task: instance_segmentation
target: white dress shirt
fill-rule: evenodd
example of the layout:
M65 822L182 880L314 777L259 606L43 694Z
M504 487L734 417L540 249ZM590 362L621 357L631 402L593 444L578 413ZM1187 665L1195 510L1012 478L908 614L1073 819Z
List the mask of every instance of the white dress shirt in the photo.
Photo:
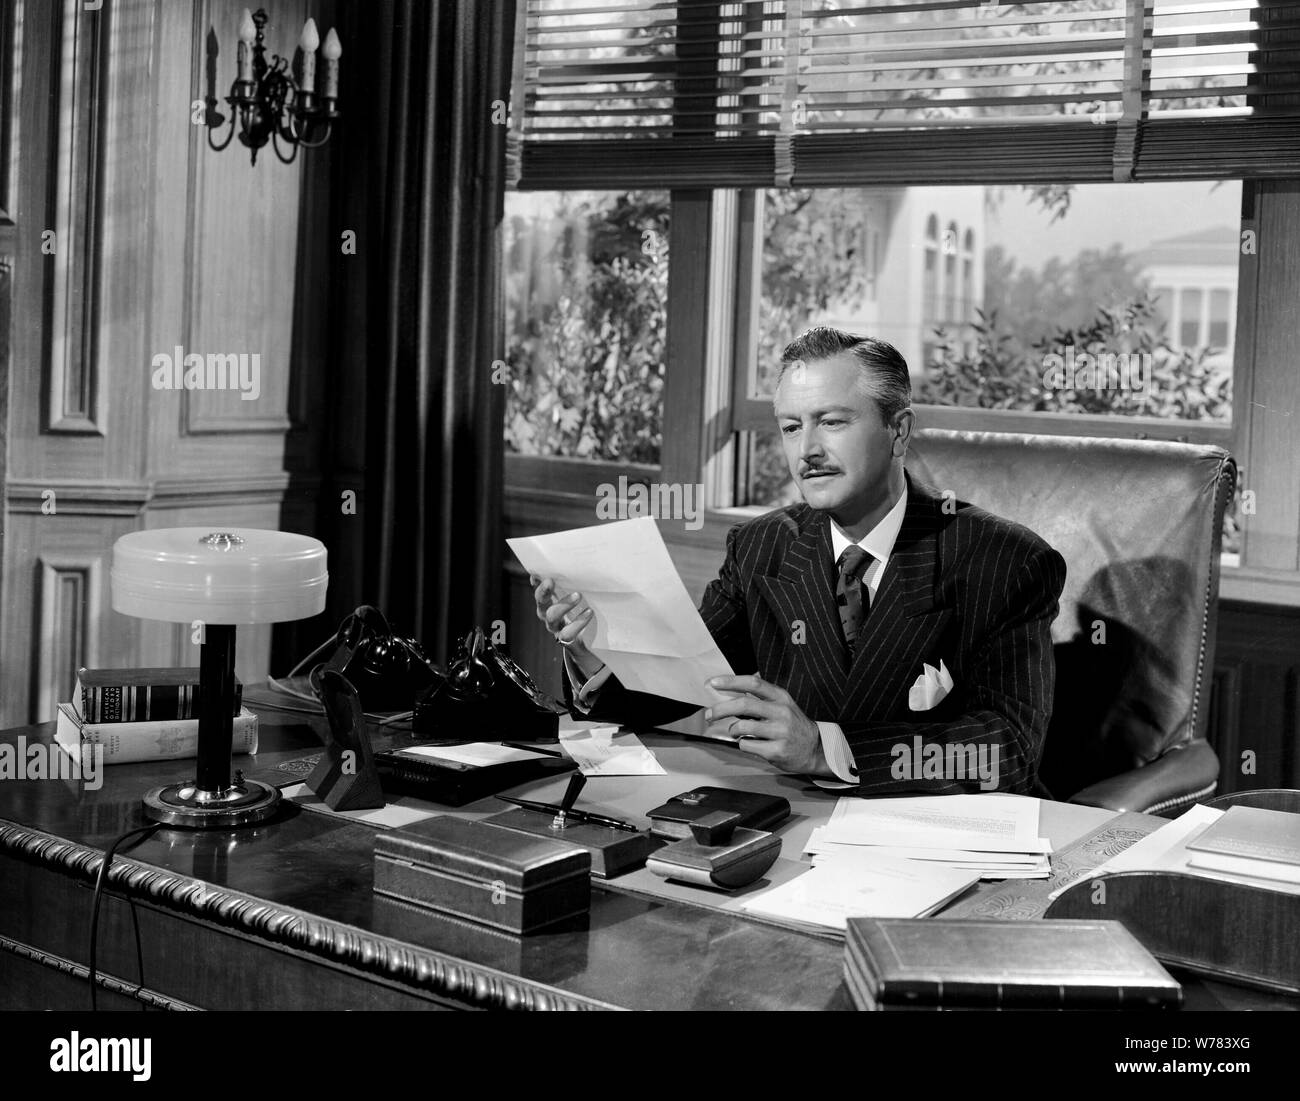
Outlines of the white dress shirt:
M906 484L899 500L857 544L873 558L863 576L863 581L873 603L904 518L908 496ZM837 789L856 785L853 755L838 722L815 720L821 735L823 752L829 768L843 782L813 778L820 786ZM611 675L610 667L604 666L582 684L578 668L566 650L564 657L565 670L575 691L574 700L577 711L586 711L590 706L592 697ZM832 519L830 525L833 568L845 549L854 543Z

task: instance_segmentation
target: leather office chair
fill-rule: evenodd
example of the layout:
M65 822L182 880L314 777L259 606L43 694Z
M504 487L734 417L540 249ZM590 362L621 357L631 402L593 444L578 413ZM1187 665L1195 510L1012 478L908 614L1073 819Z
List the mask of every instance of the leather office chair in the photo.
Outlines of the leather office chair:
M1213 794L1219 773L1218 757L1205 738L1214 652L1222 521L1235 484L1236 462L1221 448L1168 442L974 432L927 429L914 433L906 465L913 474L942 491L1031 528L1063 555L1068 575L1052 631L1057 668L1055 704L1039 774L1055 798L1115 809L1171 814Z

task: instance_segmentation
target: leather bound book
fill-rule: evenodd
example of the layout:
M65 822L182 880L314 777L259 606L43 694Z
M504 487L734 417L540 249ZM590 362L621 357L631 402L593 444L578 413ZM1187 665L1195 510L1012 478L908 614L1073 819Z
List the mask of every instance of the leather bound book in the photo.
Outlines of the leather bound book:
M704 786L675 796L648 812L652 835L672 840L686 839L692 837L691 822L718 811L737 813L741 816L737 826L755 830L769 830L787 819L791 811L789 802L784 797L743 790Z
M1185 847L1193 854L1189 862L1192 867L1228 872L1233 874L1300 884L1300 814L1234 805Z
M1181 987L1121 923L1113 921L1055 920L1030 921L850 918L846 926L845 984L859 1010L1003 1010L1022 1009L1133 1010L1177 1008L1181 1002Z
M173 667L94 669L82 667L79 671L72 701L80 719L89 724L194 719L198 718L199 672L198 667ZM242 705L242 685L236 677L232 715L239 716Z

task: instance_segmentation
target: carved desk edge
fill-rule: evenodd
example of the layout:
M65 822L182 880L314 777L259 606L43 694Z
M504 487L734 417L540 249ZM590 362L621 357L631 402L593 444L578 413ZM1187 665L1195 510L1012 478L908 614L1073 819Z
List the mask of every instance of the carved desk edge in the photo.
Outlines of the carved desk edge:
M177 873L116 856L105 885L122 893L283 948L294 949L358 971L412 987L472 1008L520 1010L613 1010L619 1006L540 984L494 969L386 938L363 929L340 923ZM0 853L94 884L105 854L99 850L0 818Z

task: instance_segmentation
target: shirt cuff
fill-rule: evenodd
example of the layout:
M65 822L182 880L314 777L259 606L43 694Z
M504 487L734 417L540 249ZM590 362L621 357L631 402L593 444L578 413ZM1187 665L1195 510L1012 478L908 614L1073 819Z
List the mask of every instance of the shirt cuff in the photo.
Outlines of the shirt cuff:
M610 668L605 664L592 676L583 683L582 678L583 674L567 650L563 653L563 663L571 686L574 692L573 700L576 708L583 713L589 710L595 695L611 674Z
M824 779L813 776L814 783L827 790L838 790L858 786L858 771L854 762L854 756L838 723L818 721L816 725L820 733L823 753L828 766L839 780Z

